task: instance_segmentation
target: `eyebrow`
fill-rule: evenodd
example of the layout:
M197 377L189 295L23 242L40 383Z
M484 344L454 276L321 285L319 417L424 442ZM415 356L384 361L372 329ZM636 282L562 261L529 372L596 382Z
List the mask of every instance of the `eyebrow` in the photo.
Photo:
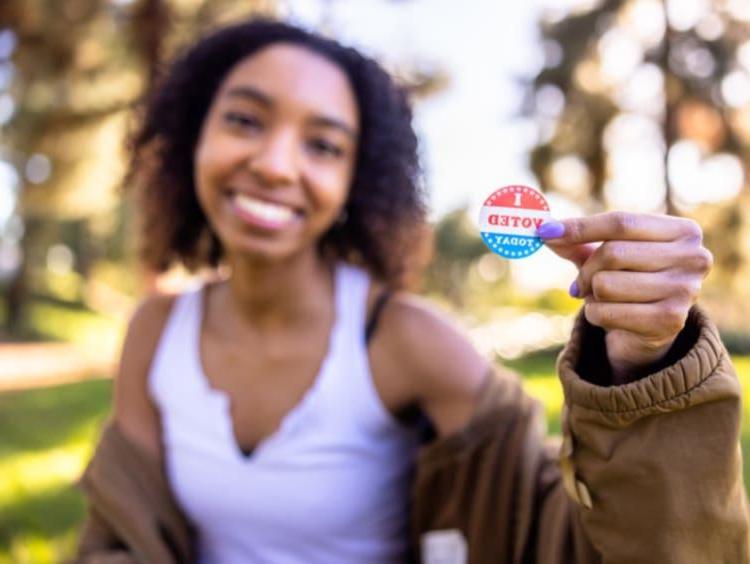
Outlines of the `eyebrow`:
M229 98L241 98L251 100L267 108L271 108L275 105L273 100L270 96L251 86L244 85L242 86L236 86L228 90L224 97ZM358 136L356 130L342 120L334 117L318 115L311 120L314 125L324 127L334 128L355 139Z
M274 105L272 99L268 96L255 88L248 86L235 86L228 91L224 96L228 98L243 98L252 100L264 106L270 107Z

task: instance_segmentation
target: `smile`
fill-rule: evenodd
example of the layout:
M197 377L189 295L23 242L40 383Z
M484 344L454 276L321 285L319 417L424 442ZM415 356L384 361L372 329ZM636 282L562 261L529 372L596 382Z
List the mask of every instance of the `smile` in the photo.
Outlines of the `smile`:
M252 197L244 194L234 193L232 196L233 207L238 216L247 223L262 227L269 229L279 229L287 226L291 224L299 217L299 213L293 208L282 204L274 203Z

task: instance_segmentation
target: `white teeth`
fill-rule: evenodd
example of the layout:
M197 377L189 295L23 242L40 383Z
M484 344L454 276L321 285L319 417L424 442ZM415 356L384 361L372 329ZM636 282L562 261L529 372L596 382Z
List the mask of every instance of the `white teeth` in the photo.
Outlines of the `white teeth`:
M234 199L235 203L241 210L267 221L277 223L284 223L292 220L294 216L294 211L289 207L260 200L241 194L236 194Z

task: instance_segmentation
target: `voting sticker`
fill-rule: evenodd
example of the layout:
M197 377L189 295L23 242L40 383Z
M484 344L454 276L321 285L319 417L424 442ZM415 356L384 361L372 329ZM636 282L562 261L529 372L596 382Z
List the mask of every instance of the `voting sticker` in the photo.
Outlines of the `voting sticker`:
M539 226L550 219L550 213L547 201L539 191L523 185L510 185L498 189L486 199L481 209L479 223L482 238L491 251L505 258L512 259L526 258L543 246L543 241L536 233Z

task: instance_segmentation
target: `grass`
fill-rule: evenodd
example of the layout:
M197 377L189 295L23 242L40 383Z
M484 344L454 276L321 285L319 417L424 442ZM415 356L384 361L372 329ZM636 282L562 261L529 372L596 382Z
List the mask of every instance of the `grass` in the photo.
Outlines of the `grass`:
M109 411L111 392L111 380L91 380L78 383L34 390L0 393L0 536L0 564L40 564L59 562L71 555L75 546L77 531L83 517L85 508L82 496L73 486L91 455L98 431ZM562 390L554 371L554 355L546 354L532 356L507 363L523 375L526 388L546 405L550 433L559 433L559 418ZM742 444L746 460L750 453L750 356L734 358L746 396L742 430ZM745 469L745 483L750 485L750 474Z
M60 561L71 554L76 542L77 527L84 515L84 503L81 495L72 485L79 476L91 454L96 434L109 409L111 380L92 380L83 382L41 389L0 394L0 522L0 564L38 564Z
M13 335L1 334L1 338L9 341L36 342L47 342L51 341L72 343L93 350L116 350L123 338L125 327L121 320L95 312L79 304L64 301L46 296L36 296L28 304L24 321L19 331ZM0 324L4 324L7 313L7 305L0 295Z

